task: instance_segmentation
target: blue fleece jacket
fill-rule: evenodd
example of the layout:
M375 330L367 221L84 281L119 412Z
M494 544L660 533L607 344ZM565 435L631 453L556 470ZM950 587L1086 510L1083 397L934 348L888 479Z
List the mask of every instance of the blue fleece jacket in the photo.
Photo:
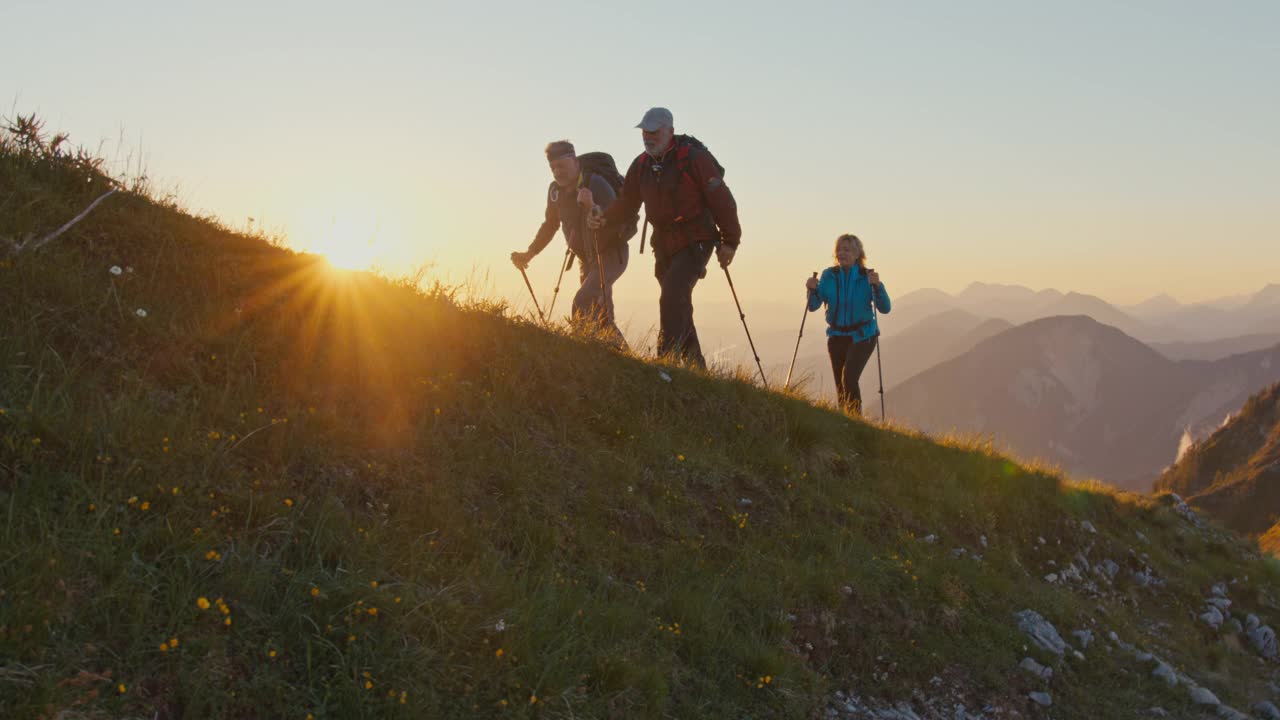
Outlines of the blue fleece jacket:
M868 280L865 271L856 266L845 270L837 266L828 268L821 273L817 290L809 292L809 311L813 312L826 304L827 337L848 336L859 342L878 335L879 331L872 308L873 289ZM875 308L881 313L889 314L892 303L885 287L882 283L874 287Z

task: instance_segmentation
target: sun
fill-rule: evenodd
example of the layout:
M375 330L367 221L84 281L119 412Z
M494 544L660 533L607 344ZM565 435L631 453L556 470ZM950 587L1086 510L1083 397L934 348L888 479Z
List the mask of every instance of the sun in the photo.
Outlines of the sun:
M332 267L343 270L365 270L371 268L379 258L381 250L378 239L379 223L360 220L351 216L333 215L320 222L308 224L299 240L300 249L323 256Z

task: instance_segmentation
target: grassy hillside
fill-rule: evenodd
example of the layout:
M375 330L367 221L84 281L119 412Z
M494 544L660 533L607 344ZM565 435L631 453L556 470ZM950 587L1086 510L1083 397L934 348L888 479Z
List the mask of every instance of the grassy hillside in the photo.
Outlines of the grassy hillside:
M1190 447L1179 461L1165 471L1157 481L1157 487L1186 496L1187 501L1202 508L1225 525L1243 534L1256 535L1268 531L1280 518L1280 412L1280 384L1276 384L1251 397L1230 420L1210 436Z
M905 702L923 717L1129 717L1157 704L1176 717L1198 717L1188 681L1245 710L1267 696L1274 665L1261 660L1242 631L1197 620L1215 583L1234 600L1234 620L1278 624L1277 573L1254 549L1161 499L1111 494L1003 458L974 443L939 444L908 432L870 425L800 399L764 392L740 377L710 376L615 353L592 339L539 328L496 305L461 299L449 289L347 274L130 191L113 194L68 233L37 250L10 246L60 226L111 186L90 160L66 156L28 132L5 134L0 155L0 469L0 716L8 718L351 718L355 717L736 718L875 717L874 710ZM1014 616L1027 608L1042 614L1079 650L1059 655L1032 642ZM1168 687L1142 650L1164 659L1184 680ZM1029 657L1055 669L1051 680L1018 668ZM1029 699L1033 691L1052 695L1049 709ZM1091 630L1091 644L1069 633Z

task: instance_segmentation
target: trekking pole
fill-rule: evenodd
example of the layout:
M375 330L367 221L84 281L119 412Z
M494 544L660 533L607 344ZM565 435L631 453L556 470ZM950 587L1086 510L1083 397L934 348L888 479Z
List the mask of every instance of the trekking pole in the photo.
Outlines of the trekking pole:
M590 230L592 237L595 251L598 269L601 294L601 303L603 308L605 301L605 293L606 285L605 281L603 260L599 245L598 230Z
M602 328L608 319L606 292L606 286L604 274L604 268L602 255L600 251L599 234L597 230L591 229L587 224L587 230L590 234L593 242L596 259L599 278L600 292L600 297L598 309L599 317L598 319ZM591 214L594 208L587 209L587 215Z
M760 358L756 350L747 325L745 319L745 315L742 310L728 267L722 264L722 268L727 280L741 319L752 352L762 379L762 384L765 389L768 389L767 380L761 362Z
M804 324L810 311L808 296L814 292L811 290L807 293L805 306L797 342L791 363L784 386L783 391L787 391L793 373L803 333ZM815 271L812 276L816 278L818 273Z
M553 293L553 298L551 303L547 312L547 317L554 320L554 308L564 273L568 270L572 263L572 248L566 248L566 253L565 260L561 264L560 272Z
M537 309L539 317L542 323L545 324L546 320L542 313L541 309L526 272L524 268L519 268L520 272L529 291Z
M876 343L877 366L879 382L879 391L882 413L882 423L886 418L882 368L880 350L881 343L878 322L878 318L875 305L875 286L872 286L872 298L871 307L873 315L873 320L877 326Z

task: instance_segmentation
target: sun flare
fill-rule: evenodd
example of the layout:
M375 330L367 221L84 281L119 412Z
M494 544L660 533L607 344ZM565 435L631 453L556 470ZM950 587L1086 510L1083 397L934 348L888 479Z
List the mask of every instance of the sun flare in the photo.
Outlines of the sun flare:
M309 223L300 239L301 249L321 255L335 268L345 270L368 270L378 259L380 251L379 240L379 223L371 220L364 220L347 215L332 215L319 222Z

